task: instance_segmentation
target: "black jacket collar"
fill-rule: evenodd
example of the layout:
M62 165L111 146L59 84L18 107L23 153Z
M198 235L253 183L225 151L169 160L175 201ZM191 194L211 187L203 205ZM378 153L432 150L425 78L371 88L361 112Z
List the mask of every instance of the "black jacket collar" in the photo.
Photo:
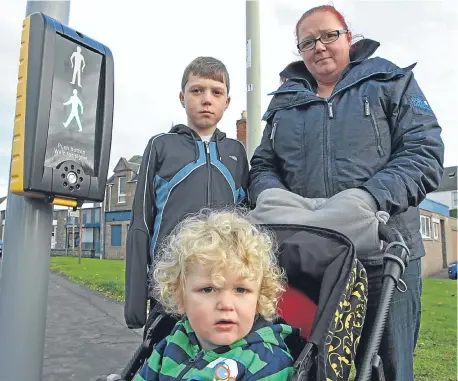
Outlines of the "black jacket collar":
M192 129L187 126L183 124L177 124L179 125L175 125L171 128L170 133L185 134L190 136L195 140L201 140L200 136ZM226 136L226 134L217 128L213 134L211 141L219 141L223 140Z

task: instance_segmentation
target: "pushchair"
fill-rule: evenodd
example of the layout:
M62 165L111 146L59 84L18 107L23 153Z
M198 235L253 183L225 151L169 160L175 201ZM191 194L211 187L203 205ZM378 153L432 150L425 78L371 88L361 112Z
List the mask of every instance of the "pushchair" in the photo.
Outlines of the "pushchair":
M279 264L286 270L289 286L282 298L279 308L282 321L301 329L302 338L286 342L295 361L293 381L347 381L349 377L363 327L366 312L368 289L366 272L362 264L357 259L354 245L345 235L329 229L309 226L271 224L265 225L274 232L277 238ZM358 376L357 381L384 381L382 361L377 354L394 290L404 283L400 278L408 264L409 253L401 235L394 229L381 223L378 228L380 240L385 242L383 290L381 294L377 316L367 349ZM162 313L158 304L149 313L145 329L144 339L120 374L98 379L130 381L152 353L155 344L168 335L177 321L174 317Z

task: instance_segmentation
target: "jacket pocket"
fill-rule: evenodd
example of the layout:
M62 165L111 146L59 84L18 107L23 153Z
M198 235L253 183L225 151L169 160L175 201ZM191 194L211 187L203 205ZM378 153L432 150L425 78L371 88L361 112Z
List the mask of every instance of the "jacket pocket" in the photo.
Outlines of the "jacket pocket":
M368 97L364 97L364 114L365 116L370 118L371 124L374 132L375 138L375 142L377 151L380 157L384 156L384 151L381 142L381 137L379 128L373 112L372 111L370 103Z

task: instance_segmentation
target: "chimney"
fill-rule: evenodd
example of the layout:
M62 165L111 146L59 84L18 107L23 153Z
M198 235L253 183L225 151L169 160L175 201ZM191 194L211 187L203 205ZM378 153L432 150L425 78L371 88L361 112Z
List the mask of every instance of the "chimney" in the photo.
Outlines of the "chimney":
M245 147L246 149L246 133L247 115L245 110L241 114L241 119L236 121L237 136L237 140L241 142Z

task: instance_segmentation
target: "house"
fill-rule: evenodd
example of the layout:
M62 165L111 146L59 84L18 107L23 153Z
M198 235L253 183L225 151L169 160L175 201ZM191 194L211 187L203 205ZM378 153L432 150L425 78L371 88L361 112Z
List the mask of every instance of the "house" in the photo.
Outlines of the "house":
M422 275L425 277L439 272L443 269L447 268L448 264L457 260L457 219L449 217L449 206L427 198L420 205L420 229L426 253L425 257L422 258Z
M7 197L0 197L0 240L3 240L3 235L5 218L6 214L6 201Z
M114 174L108 179L104 205L105 211L104 216L105 220L104 233L105 238L104 243L103 257L109 259L124 259L126 255L126 239L131 217L131 211L136 187L137 179L142 159L141 155L136 155L128 160L122 157L120 159L113 170Z
M427 198L445 205L450 209L455 209L458 207L457 178L457 166L453 166L444 168L444 173L439 188L434 192L428 194Z
M101 251L101 239L100 235L101 229L101 205L98 203L85 203L82 207L82 222L81 227L82 237L80 237L80 223L79 216L73 217L70 215L72 210L66 207L58 206L53 206L53 215L51 237L51 255L78 255L79 244L81 240L82 255L92 257L99 256ZM6 215L7 200L5 196L0 204L0 240L3 240ZM79 210L75 213L79 214Z

